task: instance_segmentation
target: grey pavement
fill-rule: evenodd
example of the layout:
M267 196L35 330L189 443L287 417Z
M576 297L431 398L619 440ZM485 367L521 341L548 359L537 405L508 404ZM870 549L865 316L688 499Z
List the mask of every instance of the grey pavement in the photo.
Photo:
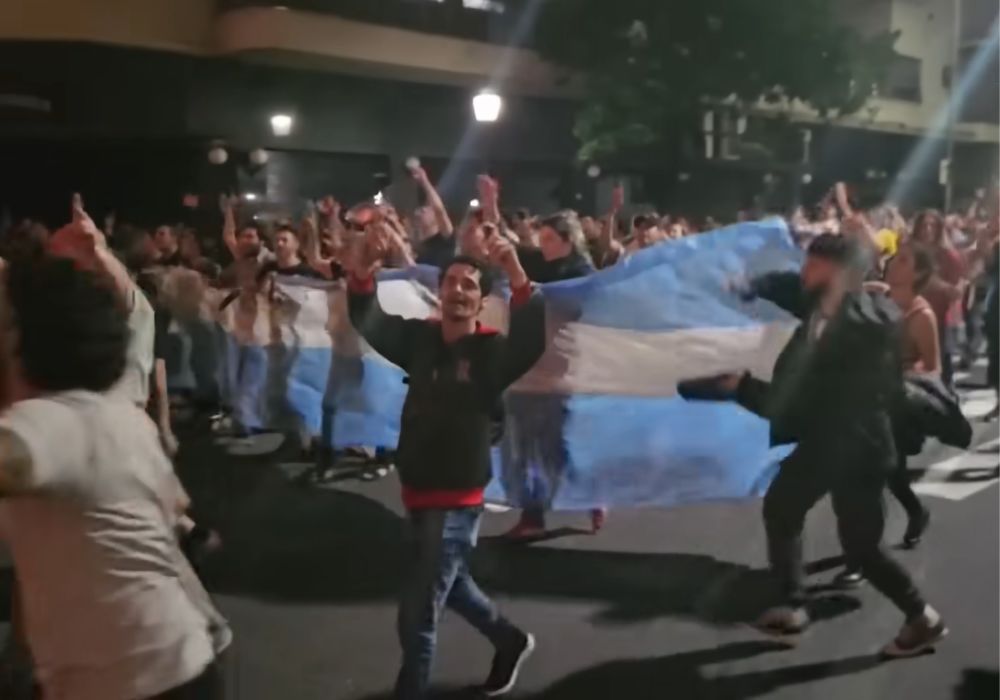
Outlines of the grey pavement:
M1000 541L998 534L998 424L976 421L974 448L966 453L932 444L911 464L934 520L920 548L896 553L949 623L952 633L936 652L911 660L881 662L876 653L901 625L900 614L868 586L847 594L823 588L837 571L839 551L830 504L824 499L808 519L805 542L817 590L816 625L791 649L768 641L747 626L768 599L769 589L759 501L611 512L605 529L597 535L570 534L529 546L508 545L495 537L514 524L516 513L487 514L473 573L511 619L537 635L538 651L526 664L515 697L534 700L703 698L770 698L825 700L997 698ZM178 465L204 520L220 528L226 546L204 569L207 584L236 634L224 668L233 700L371 700L388 697L398 662L394 596L402 576L402 513L395 476L368 484L346 478L324 488L297 486L290 477L302 466L281 464L280 438L265 436L240 444L222 444L205 431L186 434ZM444 615L433 678L440 698L476 697L464 689L484 679L492 656L490 646L455 615ZM886 542L898 543L905 525L901 508L890 498ZM588 525L586 514L563 513L552 516L549 526L568 533ZM988 411L993 397L966 389L966 410L972 416Z
M821 700L927 699L997 697L998 637L998 425L976 421L975 447L966 454L932 444L911 465L934 519L920 548L896 553L950 625L951 635L935 653L911 660L881 662L876 653L901 625L900 613L868 586L847 594L823 589L840 565L832 511L824 499L807 523L806 549L817 588L816 623L795 647L787 648L764 639L746 624L764 606L769 590L759 501L674 508L613 511L599 535L572 534L529 546L510 545L494 538L514 524L515 513L487 514L473 573L511 619L537 635L539 649L526 665L515 698L805 698ZM346 479L326 488L295 486L288 477L294 466L277 467L274 456L233 457L206 438L189 440L183 458L186 476L203 491L202 504L219 519L227 547L205 570L209 585L237 637L227 670L232 699L356 700L388 697L398 662L394 596L401 577L402 511L394 476L372 484ZM463 689L484 679L492 655L488 644L454 615L444 615L433 678L441 698L475 697ZM905 523L900 507L890 499L886 542L899 542ZM569 532L587 525L585 513L553 515L549 526ZM966 390L972 412L984 412L991 399Z

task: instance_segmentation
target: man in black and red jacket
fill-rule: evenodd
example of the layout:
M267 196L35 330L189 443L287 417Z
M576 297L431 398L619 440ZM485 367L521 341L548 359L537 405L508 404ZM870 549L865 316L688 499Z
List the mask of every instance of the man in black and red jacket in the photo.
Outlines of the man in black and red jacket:
M374 229L367 233L364 248L349 280L349 307L352 323L377 352L407 372L409 389L403 408L397 458L403 500L412 523L414 563L399 608L399 632L404 660L396 684L396 698L421 698L426 694L435 646L437 621L446 604L492 641L497 650L488 679L481 689L488 697L503 695L513 689L520 666L534 648L534 639L505 620L472 579L467 561L476 543L482 511L484 490L491 478L490 448L502 392L536 362L545 348L545 313L541 297L532 293L530 284L511 243L496 235L488 243L491 261L506 272L512 288L510 330L506 337L476 321L490 287L489 270L475 258L457 257L442 268L440 278L441 320L406 319L384 313L378 301L374 275L379 260L388 252L388 241L381 231Z

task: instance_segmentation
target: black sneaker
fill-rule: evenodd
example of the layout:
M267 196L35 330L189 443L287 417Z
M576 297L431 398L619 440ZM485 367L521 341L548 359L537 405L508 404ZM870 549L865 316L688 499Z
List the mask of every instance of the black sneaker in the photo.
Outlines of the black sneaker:
M533 653L535 646L535 638L529 633L516 632L518 637L503 649L498 649L494 657L490 673L486 682L479 690L487 697L496 697L504 695L511 691L515 686L520 668L526 659Z
M923 508L920 514L916 517L909 520L903 539L903 545L907 548L912 548L918 545L927 529L930 523L930 513L927 508Z

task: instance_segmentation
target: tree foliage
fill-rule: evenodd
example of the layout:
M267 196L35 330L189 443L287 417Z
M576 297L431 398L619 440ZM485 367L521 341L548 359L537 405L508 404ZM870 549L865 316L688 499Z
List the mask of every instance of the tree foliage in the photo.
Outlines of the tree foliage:
M889 63L895 34L866 37L835 19L831 0L545 0L536 30L537 48L545 58L583 77L587 97L578 115L576 133L581 142L580 158L587 159L665 141L681 125L690 126L709 100L725 100L746 106L761 99L772 102L799 99L826 115L848 114L860 109Z

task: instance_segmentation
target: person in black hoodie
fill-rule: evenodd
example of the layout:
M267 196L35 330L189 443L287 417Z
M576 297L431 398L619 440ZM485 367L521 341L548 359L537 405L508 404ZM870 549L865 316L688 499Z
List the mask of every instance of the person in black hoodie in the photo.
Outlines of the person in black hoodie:
M802 321L776 361L770 384L745 374L729 376L721 382L744 407L770 420L772 444L798 443L783 463L764 499L764 518L771 569L781 586L784 603L765 612L758 624L764 631L781 635L800 633L809 624L801 539L806 514L825 494L830 493L844 552L855 562L874 587L890 599L905 615L905 622L897 637L882 650L889 657L914 656L934 646L948 631L941 616L925 602L908 573L884 549L881 542L885 521L883 490L897 460L890 413L902 393L902 367L899 355L900 312L893 302L883 295L863 292L861 286L864 273L863 254L853 241L835 234L822 234L811 243L801 275L804 293Z
M441 320L406 319L384 313L378 301L374 272L391 245L384 231L371 226L348 282L350 316L356 329L376 351L408 373L409 390L403 407L397 460L403 500L412 526L412 553L414 561L400 604L398 626L403 659L396 686L396 698L422 698L427 690L435 645L438 618L446 605L456 611L494 644L496 650L490 674L481 691L489 697L503 695L513 689L520 666L534 649L534 638L509 623L477 586L469 573L468 559L476 543L485 488L491 478L490 450L501 393L536 362L545 348L545 313L541 297L532 293L530 283L509 240L494 235L489 242L490 260L506 272L512 289L510 330L506 337L476 321L490 287L488 268L475 258L457 257L440 269Z

